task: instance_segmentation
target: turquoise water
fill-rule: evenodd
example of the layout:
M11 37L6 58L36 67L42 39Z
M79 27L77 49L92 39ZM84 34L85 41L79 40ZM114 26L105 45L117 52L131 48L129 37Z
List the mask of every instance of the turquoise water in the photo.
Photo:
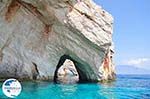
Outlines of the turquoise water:
M55 84L47 82L27 82L21 83L23 88L21 94L16 98L19 99L150 99L150 75L119 75L118 77L117 75L117 80L115 82L102 84L87 83L85 84L75 84L67 85L59 84ZM6 99L8 98L4 95L3 94L1 88L0 91L0 99ZM2 86L2 83L0 83L0 86Z

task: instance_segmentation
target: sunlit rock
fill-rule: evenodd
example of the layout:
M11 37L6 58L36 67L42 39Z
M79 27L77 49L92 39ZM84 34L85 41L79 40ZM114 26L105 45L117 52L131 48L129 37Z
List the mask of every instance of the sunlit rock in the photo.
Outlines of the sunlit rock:
M14 77L22 79L48 80L53 80L57 66L61 57L65 55L69 56L75 65L79 75L80 81L99 81L105 79L114 78L105 75L113 76L111 73L115 73L112 67L109 66L109 70L102 67L108 67L103 65L105 59L107 55L106 54L112 45L113 20L112 16L96 4L91 0L1 0L0 3L0 78L5 78ZM110 66L114 63L109 61Z
M64 83L77 83L79 80L79 75L76 69L74 64L71 60L67 59L66 59L62 66L58 69L57 74L57 82Z
M99 75L101 76L101 80L105 81L115 79L115 75L116 77L115 73L115 69L113 61L113 57L114 51L111 46L109 50L107 51L109 52L106 52L104 59L103 59L101 67L99 69Z

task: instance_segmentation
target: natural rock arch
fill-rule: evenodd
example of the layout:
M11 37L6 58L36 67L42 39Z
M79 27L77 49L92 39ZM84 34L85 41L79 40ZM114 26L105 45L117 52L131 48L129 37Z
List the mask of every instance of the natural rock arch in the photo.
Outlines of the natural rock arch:
M64 56L61 56L55 71L54 76L54 82L57 82L57 75L58 69L62 66L66 59L68 59L72 61L73 61L74 64L76 68L79 75L79 83L84 82L91 81L92 76L91 78L90 74L93 72L94 75L94 71L93 71L91 67L90 69L90 67L87 63L85 66L84 62L82 63L77 60L73 59L71 56L67 55L62 55Z
M5 78L14 76L23 79L48 80L53 80L55 71L64 61L60 57L66 56L74 62L77 69L80 77L80 81L98 81L102 80L101 74L99 77L100 68L106 52L111 45L112 45L113 20L112 16L100 7L95 4L92 0L83 0L82 2L78 2L75 0L58 0L5 0L7 1L2 0L0 3L1 14L0 15L0 74L0 78ZM20 62L23 64L16 64ZM62 60L58 63L59 59Z

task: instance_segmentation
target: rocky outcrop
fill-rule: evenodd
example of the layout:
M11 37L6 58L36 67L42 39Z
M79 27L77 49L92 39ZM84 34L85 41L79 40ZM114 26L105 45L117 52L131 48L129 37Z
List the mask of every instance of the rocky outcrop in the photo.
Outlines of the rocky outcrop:
M57 73L57 79L56 79L58 83L77 83L79 80L79 75L73 62L74 61L72 61L68 59L67 58L61 67L60 65L60 67L56 73Z
M101 79L99 79L103 81L114 80L116 75L115 74L115 69L113 61L113 57L114 51L112 47L113 46L111 46L108 51L108 53L107 51L102 62L102 64L100 68L99 69L99 75Z
M13 77L23 79L28 79L51 80L55 79L55 75L57 70L62 66L66 59L70 59L74 64L78 72L80 81L99 81L105 79L110 79L114 78L115 73L113 67L113 62L110 54L108 54L111 50L112 42L113 20L112 16L100 7L96 5L93 1L89 0L27 0L1 0L0 3L0 78L4 78Z

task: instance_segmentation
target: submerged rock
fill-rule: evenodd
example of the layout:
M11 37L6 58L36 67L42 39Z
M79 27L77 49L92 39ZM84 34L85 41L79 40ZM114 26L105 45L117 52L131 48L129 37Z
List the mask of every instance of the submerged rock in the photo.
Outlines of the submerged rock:
M110 57L111 56L106 54L110 52L111 45L113 46L112 42L113 20L112 16L100 7L95 4L92 0L29 0L1 0L0 3L0 78L6 78L13 77L21 79L26 79L53 80L57 67L62 56L67 55L75 65L79 75L80 80L87 81L98 81L104 79L113 79L115 73L114 71L113 60L109 59L108 64L103 65L106 57ZM69 58L64 58L64 60ZM64 62L60 64L63 65Z

